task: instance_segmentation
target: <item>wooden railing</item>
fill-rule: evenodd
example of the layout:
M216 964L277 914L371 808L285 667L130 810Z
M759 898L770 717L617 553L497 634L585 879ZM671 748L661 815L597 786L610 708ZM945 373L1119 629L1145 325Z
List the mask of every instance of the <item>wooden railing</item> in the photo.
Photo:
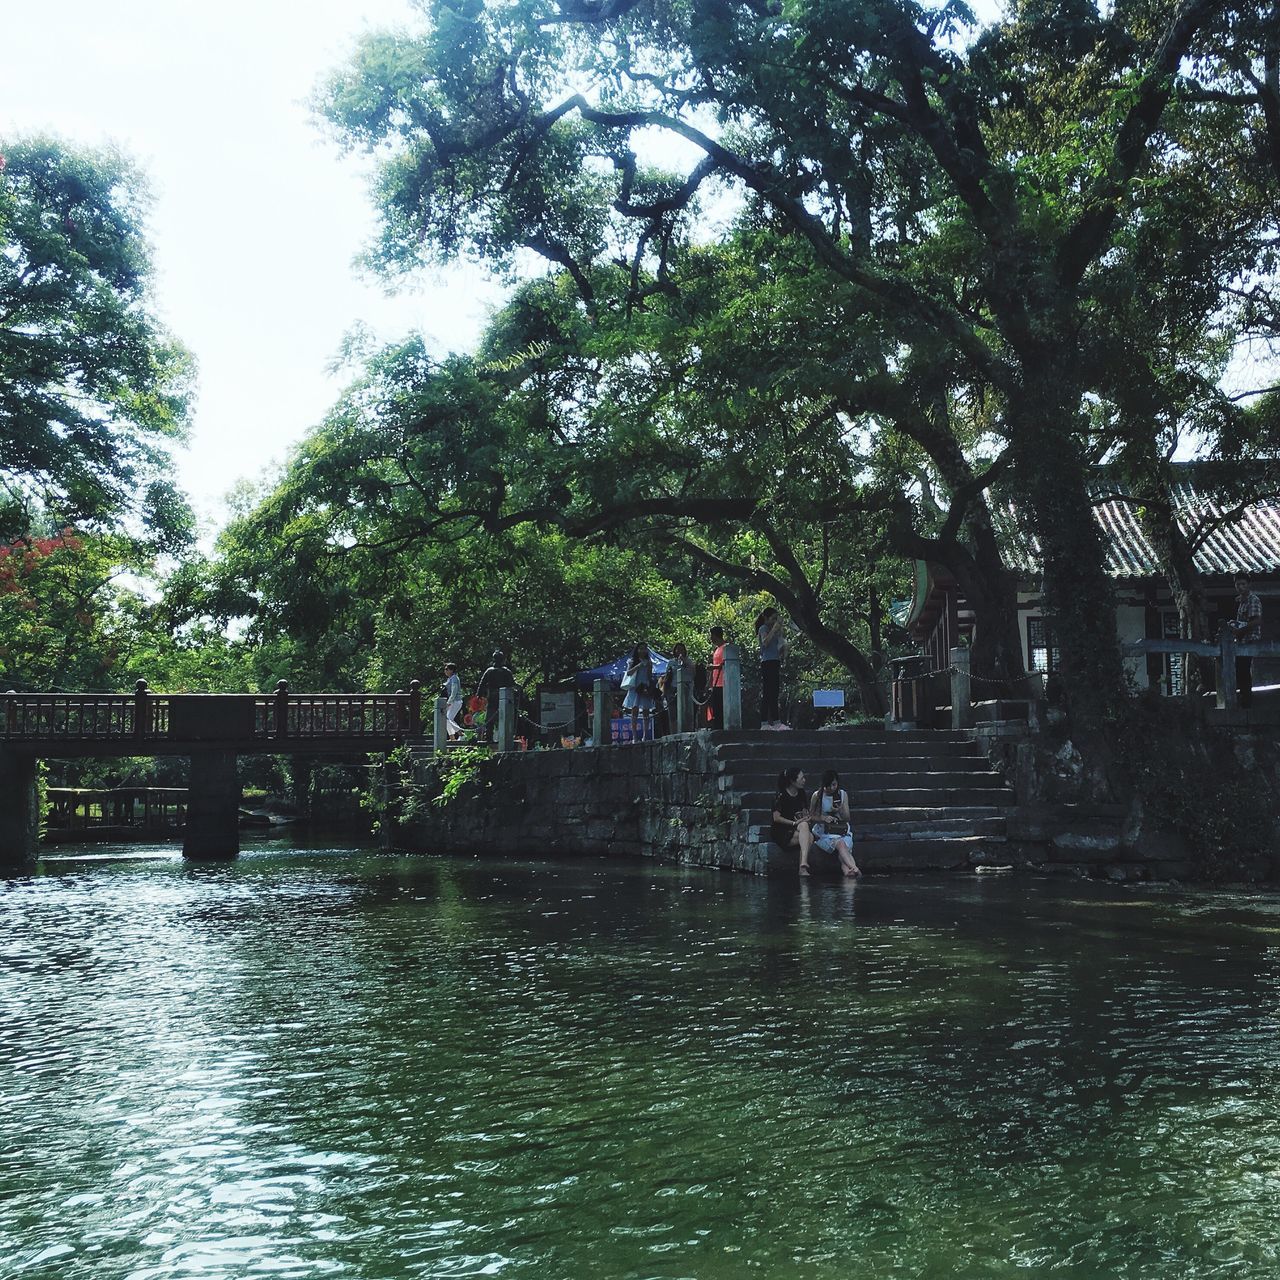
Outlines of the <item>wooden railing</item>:
M280 681L273 694L177 695L152 693L144 681L138 681L133 694L41 694L10 691L0 695L0 741L19 743L46 742L162 743L166 741L236 742L350 740L417 737L421 732L421 698L419 681L412 681L409 691L390 694L290 694L286 681Z
M100 828L177 829L185 822L188 792L185 788L155 788L133 787L94 790L50 787L47 791L48 811L45 819L50 831L90 831Z
M1237 710L1238 704L1235 663L1237 658L1280 658L1280 643L1270 641L1239 644L1230 631L1224 628L1215 642L1201 642L1184 639L1144 639L1126 644L1122 647L1125 656L1143 656L1157 654L1188 654L1215 660L1217 676L1217 704L1220 709Z

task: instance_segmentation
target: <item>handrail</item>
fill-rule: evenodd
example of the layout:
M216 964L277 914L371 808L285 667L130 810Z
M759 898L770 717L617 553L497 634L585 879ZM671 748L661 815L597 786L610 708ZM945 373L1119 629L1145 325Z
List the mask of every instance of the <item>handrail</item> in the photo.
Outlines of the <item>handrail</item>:
M155 694L140 680L133 694L57 694L10 691L0 694L0 742L95 742L236 741L269 739L305 741L404 738L421 735L421 686L415 679L408 692L292 694L283 680L272 694Z
M1128 656L1143 656L1149 654L1190 654L1200 657L1214 659L1217 673L1217 704L1220 709L1235 711L1239 706L1235 664L1237 659L1267 658L1280 657L1280 644L1275 641L1238 643L1230 630L1224 627L1215 642L1196 641L1188 639L1163 639L1147 638L1122 644L1122 653Z

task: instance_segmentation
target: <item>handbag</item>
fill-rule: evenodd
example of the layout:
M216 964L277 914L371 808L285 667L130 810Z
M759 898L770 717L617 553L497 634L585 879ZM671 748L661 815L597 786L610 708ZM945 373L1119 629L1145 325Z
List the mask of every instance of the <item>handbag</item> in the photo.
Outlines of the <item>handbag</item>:
M622 678L620 687L625 690L635 689L638 670L631 670L626 672Z

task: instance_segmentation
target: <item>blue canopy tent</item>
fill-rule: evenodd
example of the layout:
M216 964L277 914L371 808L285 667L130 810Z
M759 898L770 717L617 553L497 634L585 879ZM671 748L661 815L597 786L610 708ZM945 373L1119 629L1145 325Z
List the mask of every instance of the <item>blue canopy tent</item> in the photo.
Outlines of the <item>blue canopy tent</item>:
M629 651L614 659L598 666L575 673L572 679L577 686L588 689L592 687L596 679L603 679L615 688L620 688L622 679L631 655ZM650 649L650 653L655 677L661 676L666 671L669 659Z

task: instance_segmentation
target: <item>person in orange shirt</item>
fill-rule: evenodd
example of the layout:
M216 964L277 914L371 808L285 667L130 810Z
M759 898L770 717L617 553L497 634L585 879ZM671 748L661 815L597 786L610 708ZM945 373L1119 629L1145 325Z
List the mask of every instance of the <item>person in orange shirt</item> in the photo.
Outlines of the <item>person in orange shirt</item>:
M709 636L713 649L712 659L709 669L709 694L708 719L712 729L724 729L724 657L725 645L723 629L719 627L713 627L710 631Z

